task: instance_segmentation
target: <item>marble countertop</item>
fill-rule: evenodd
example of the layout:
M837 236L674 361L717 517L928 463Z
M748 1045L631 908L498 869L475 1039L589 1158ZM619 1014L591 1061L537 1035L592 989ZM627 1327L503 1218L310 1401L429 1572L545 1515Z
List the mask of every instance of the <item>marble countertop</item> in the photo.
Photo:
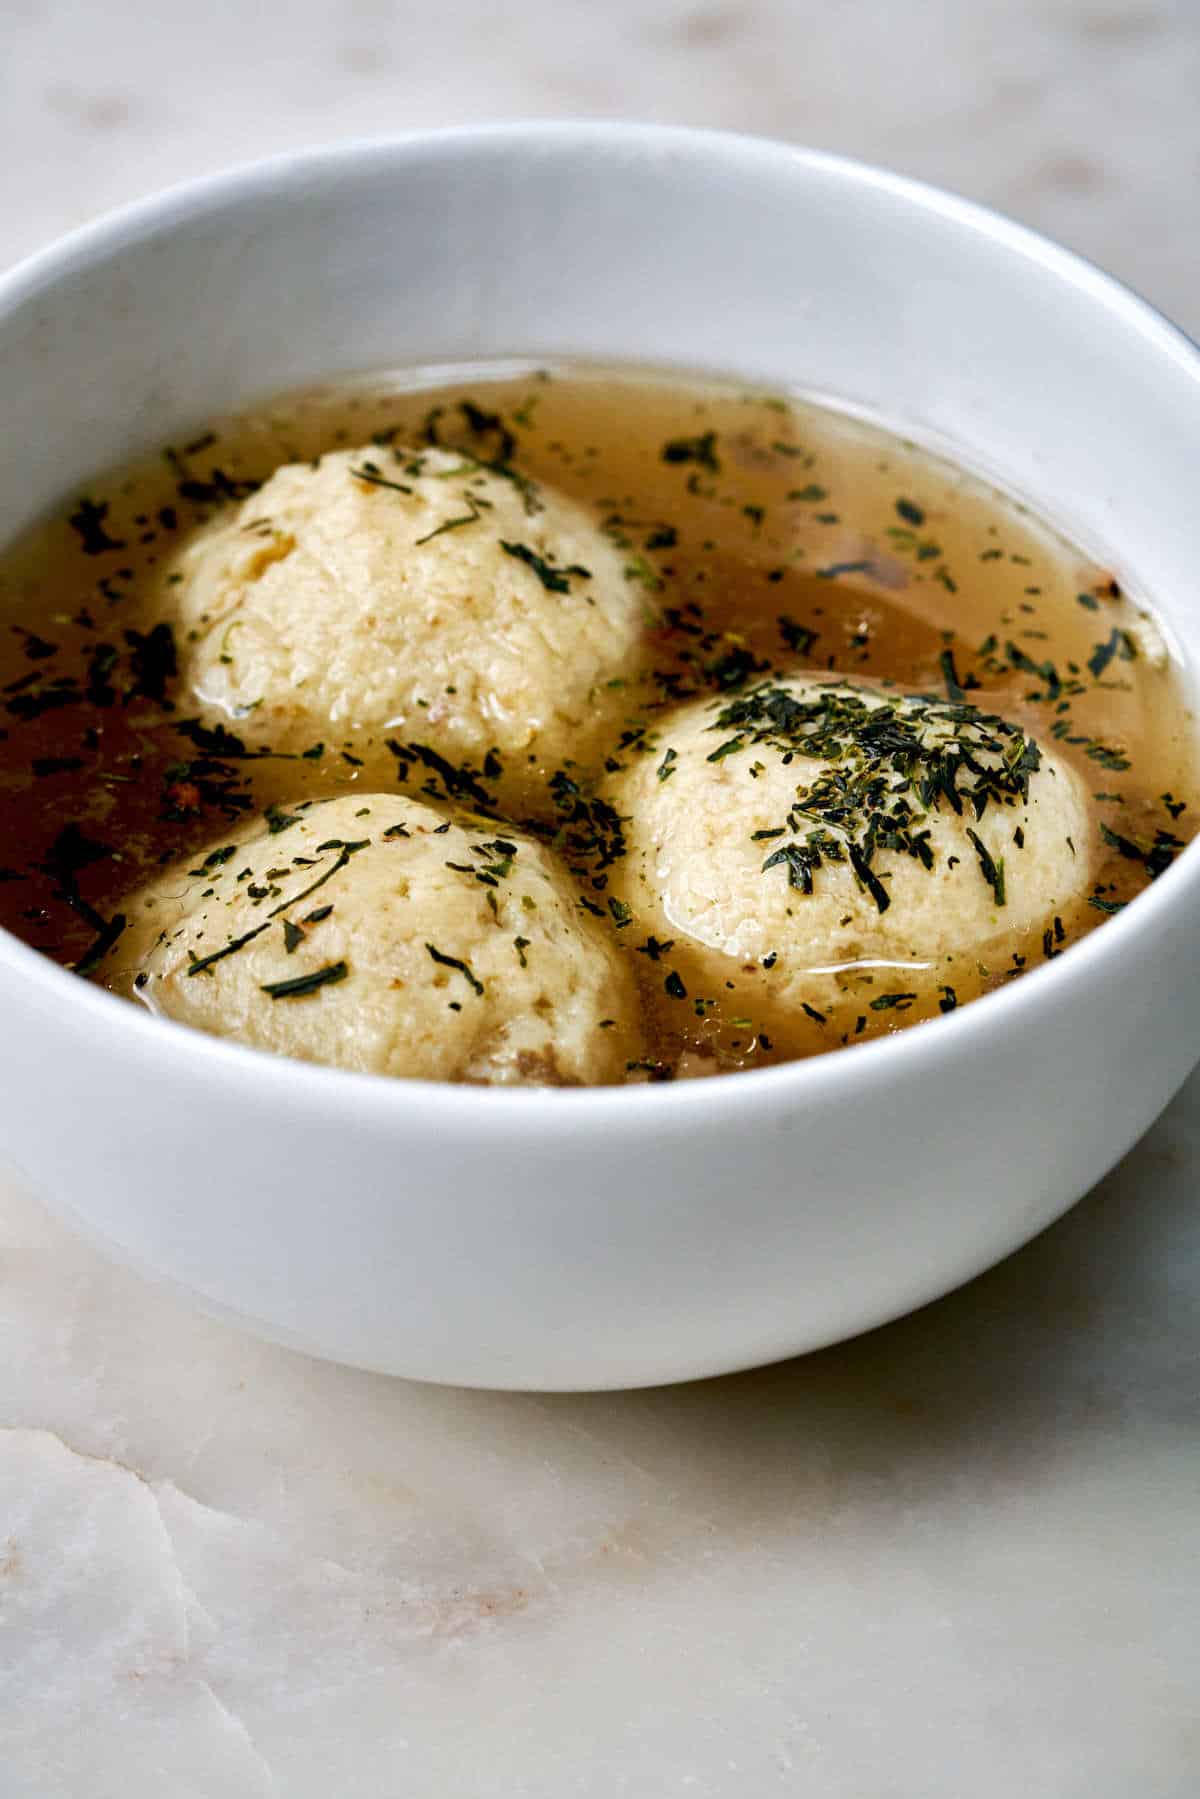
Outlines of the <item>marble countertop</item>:
M794 1363L702 1385L633 1394L550 1398L435 1390L318 1364L201 1318L77 1243L12 1176L0 1176L0 1794L3 1799L614 1799L752 1799L781 1792L823 1799L1192 1799L1200 1777L1200 1076L1117 1171L1042 1239L966 1289L885 1330ZM1200 331L1200 15L1191 0L861 0L839 9L802 0L558 0L448 0L426 11L384 0L293 0L290 6L10 0L0 15L0 265L104 208L176 179L298 144L444 122L523 115L641 116L758 130L849 151L961 189L1037 224L1111 267L1193 331Z

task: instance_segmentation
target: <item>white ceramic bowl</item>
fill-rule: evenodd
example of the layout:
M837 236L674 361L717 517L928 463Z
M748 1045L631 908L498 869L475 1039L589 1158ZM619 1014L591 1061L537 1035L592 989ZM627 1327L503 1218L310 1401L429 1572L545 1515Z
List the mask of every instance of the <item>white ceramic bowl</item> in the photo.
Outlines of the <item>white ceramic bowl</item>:
M542 1389L651 1383L722 1371L818 1346L907 1310L982 1269L1058 1216L1130 1148L1200 1057L1200 845L1123 914L1053 963L944 1020L821 1059L710 1082L596 1091L495 1091L382 1081L277 1060L143 1016L0 934L0 1142L51 1202L113 1251L260 1332L322 1355L433 1380ZM1174 329L1104 275L1021 228L944 194L838 159L732 137L628 126L538 125L436 134L285 159L195 185L99 222L0 282L0 540L110 465L247 402L318 378L417 361L578 356L672 364L824 393L906 424L1028 494L1154 600L1185 660L1200 659L1200 356Z

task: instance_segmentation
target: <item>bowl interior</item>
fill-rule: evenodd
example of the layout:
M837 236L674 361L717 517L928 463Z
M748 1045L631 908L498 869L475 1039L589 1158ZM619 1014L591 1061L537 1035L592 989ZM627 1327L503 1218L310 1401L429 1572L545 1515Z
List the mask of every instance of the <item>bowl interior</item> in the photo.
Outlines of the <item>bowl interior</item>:
M1180 488L1200 456L1200 361L1179 334L1102 275L1016 226L936 192L838 160L741 139L632 127L547 126L463 132L284 160L180 192L99 225L10 278L0 297L0 380L7 421L0 449L0 537L7 537L95 472L265 394L373 367L503 357L579 357L683 366L823 394L882 415L972 461L1036 503L1153 600L1186 640L1200 527Z

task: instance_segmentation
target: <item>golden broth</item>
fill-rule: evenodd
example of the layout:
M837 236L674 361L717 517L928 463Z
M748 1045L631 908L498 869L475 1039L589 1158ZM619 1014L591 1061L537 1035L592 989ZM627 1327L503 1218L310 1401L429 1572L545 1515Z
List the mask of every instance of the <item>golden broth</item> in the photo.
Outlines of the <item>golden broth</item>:
M637 754L676 699L707 691L732 695L766 675L806 667L889 680L906 691L961 697L1010 718L1073 764L1091 806L1093 881L1084 902L1042 929L992 939L923 980L903 968L904 1004L889 1003L898 979L877 964L846 968L839 1014L769 1025L695 982L685 942L655 958L637 921L613 925L644 992L646 1047L629 1078L717 1072L802 1056L902 1027L971 999L1061 951L1132 899L1193 834L1194 722L1154 621L1070 544L1012 500L919 447L827 409L700 380L569 366L551 371L438 371L291 396L99 482L0 558L0 923L36 948L103 981L120 901L163 865L194 854L267 805L363 788L356 741L329 742L319 757L250 756L202 727L176 680L161 569L190 532L260 484L281 463L376 439L384 456L392 445L436 440L505 461L585 501L604 522L645 592L654 674L629 688L625 719L607 761ZM541 812L554 770L535 765L508 819ZM689 994L684 1004L664 993L663 975L677 966ZM587 904L605 911L605 877L583 880Z

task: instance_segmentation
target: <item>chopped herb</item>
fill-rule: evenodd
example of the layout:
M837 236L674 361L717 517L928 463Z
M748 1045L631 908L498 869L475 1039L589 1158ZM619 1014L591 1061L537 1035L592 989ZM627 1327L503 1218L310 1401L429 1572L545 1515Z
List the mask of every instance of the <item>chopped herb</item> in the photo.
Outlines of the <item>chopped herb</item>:
M333 904L325 904L306 915L302 921L305 925L312 925L321 922L331 915L334 909Z
M1049 662L1036 663L1017 645L1009 641L1003 646L1010 665L1022 672L1029 673L1046 684L1048 691L1045 697L1052 700L1057 699L1062 690L1062 681L1053 663Z
M819 852L804 845L788 844L781 847L770 854L763 863L761 872L766 872L777 866L785 866L788 871L788 887L810 896L814 890L813 875L821 860Z
M486 811L494 805L493 797L482 784L482 779L496 780L502 772L500 760L494 751L489 751L480 770L465 762L456 767L428 745L417 742L402 743L395 739L387 739L386 746L398 763L398 780L406 782L414 763L419 763L441 782L447 797L460 800L468 799L478 808ZM448 830L451 824L448 819L441 829Z
M187 970L188 977L192 977L207 970L228 956L234 954L269 928L273 918L269 917L265 921L241 936L228 942L220 949L199 958L193 957Z
M676 770L674 765L678 762L677 753L673 748L667 748L662 761L655 770L659 781L666 781Z
M722 691L732 691L744 685L751 675L764 672L769 666L767 661L757 658L745 646L735 645L724 652L720 657L705 665L704 671L715 687Z
M681 977L677 971L671 969L664 981L664 991L671 997L675 999L683 999L687 997L687 989Z
M824 1025L827 1021L827 1015L818 1010L806 1002L801 1002L803 1012L819 1025Z
M1136 646L1128 631L1115 627L1105 642L1095 646L1088 661L1088 667L1094 678L1099 679L1115 656L1119 656L1123 660L1134 660L1136 656Z
M651 934L643 945L637 946L637 952L645 955L652 961L657 961L674 947L674 940L660 941Z
M879 1012L890 1009L907 1010L918 997L916 993L908 992L889 992L878 996L869 1002L871 1010Z
M177 674L177 656L173 633L169 622L159 622L146 634L133 629L126 630L124 636L130 651L130 667L133 681L132 692L156 702L164 701L168 682Z
M629 906L617 898L610 896L607 903L611 914L618 930L632 923L633 915Z
M855 846L850 845L847 852L851 865L858 880L871 896L881 914L887 910L890 904L890 896L872 870L865 854Z
M69 524L77 534L84 554L93 556L125 547L124 540L115 539L108 534L104 522L110 511L108 502L97 503L86 497L81 499L76 509L69 517Z
M818 633L807 626L798 623L787 615L780 615L777 620L780 635L787 647L799 656L809 655L818 639Z
M114 946L125 930L127 921L125 914L117 913L110 920L103 924L96 937L79 962L75 964L75 973L82 975L88 974L98 965Z
M591 579L591 572L581 565L575 564L560 568L525 544L500 540L500 547L505 553L530 567L541 583L549 592L570 593L569 576L574 575L586 579Z
M943 985L940 989L939 1009L943 1014L948 1013L956 1009L958 1002L953 986Z
M47 660L58 653L59 646L39 637L36 633L15 625L12 629L22 635L24 655L31 661Z
M286 950L289 955L305 940L305 934L303 930L290 920L285 918L282 922Z
M1173 861L1179 849L1183 847L1182 841L1171 833L1161 830L1156 831L1153 843L1148 849L1111 829L1102 821L1098 829L1102 839L1125 859L1142 863L1151 879L1157 878Z
M462 974L477 995L482 996L485 991L484 984L477 979L465 961L442 953L433 945L427 942L425 946L428 953L436 964L452 969Z
M1101 766L1113 772L1125 772L1132 766L1123 751L1115 750L1092 740L1086 744L1085 754Z
M939 660L949 700L956 702L965 700L966 693L959 679L953 652L949 647L941 652Z
M986 846L976 832L968 827L966 833L976 851L984 880L992 887L997 907L1004 907L1006 903L1004 865L1003 857L998 862L994 860Z
M668 1081L674 1078L674 1071L666 1062L650 1059L639 1059L626 1061L626 1073L645 1071L652 1082Z
M832 564L814 571L818 577L824 579L835 579L843 575L859 573L872 573L873 565L868 559L854 562L845 562Z
M385 478L373 463L368 463L359 468L352 468L348 471L352 477L369 484L411 496L413 487Z
M923 509L915 503L905 498L898 498L895 504L895 509L898 515L908 523L918 527L924 524L926 515Z
M276 982L261 984L261 989L274 1000L307 996L325 986L338 983L347 978L349 972L348 965L342 960L307 974Z
M667 441L662 447L661 460L671 464L695 463L714 474L719 472L720 466L716 453L717 435L711 430L695 437L683 437Z
M526 952L530 945L531 940L519 935L513 938L513 942L520 964L523 969L528 966Z
M480 519L481 513L472 498L468 495L467 504L470 510L465 514L448 518L432 530L414 541L415 548L425 544L443 534L474 523Z

